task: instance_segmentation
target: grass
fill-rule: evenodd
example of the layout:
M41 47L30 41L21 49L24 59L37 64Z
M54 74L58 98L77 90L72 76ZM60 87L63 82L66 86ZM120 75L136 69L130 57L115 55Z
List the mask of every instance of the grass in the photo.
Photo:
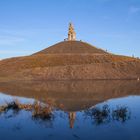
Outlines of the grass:
M73 65L89 64L98 63L108 63L113 62L111 63L120 62L133 62L138 61L140 62L139 60L131 57L122 56L114 55L100 55L86 54L88 55L82 54L73 54L69 55L63 54L51 55L47 55L41 54L43 55L36 55L24 57L20 57L15 59L15 58L8 59L1 61L0 65L0 69L4 69L4 68L8 70L7 67L12 67L13 69L16 68L17 70L20 69L32 68L39 67L45 67L56 66Z
M118 120L122 122L126 122L124 121L130 118L130 114L128 114L128 108L124 106L125 107L118 106L117 109L113 110L112 115L112 116L114 120Z
M52 108L49 106L42 107L40 103L39 102L35 102L33 106L33 108L32 117L36 119L40 119L44 120L49 119L52 117Z
M36 119L40 119L39 118L43 120L46 119L48 119L52 117L52 108L50 106L46 106L40 105L42 104L36 101L34 104L22 104L17 100L14 101L10 102L6 102L6 104L1 106L0 107L0 114L7 112L10 110L17 111L24 110L28 111L32 111L32 117Z
M121 67L127 65L128 63L130 67L132 63L133 64L140 65L140 60L132 57L115 55L111 54L88 54L73 54L75 53L70 54L66 54L60 53L62 54L57 53L59 54L40 54L22 57L12 58L7 59L0 61L0 79L5 79L3 78L9 77L10 80L12 75L13 78L15 73L15 76L19 71L19 73L27 69L30 69L39 68L39 69L48 67L65 66L77 65L98 64L104 64L108 63L108 64L112 65L112 67L116 69L117 68L121 66ZM28 76L31 74L29 73L27 76ZM137 63L138 61L139 63Z
M112 120L121 121L119 122L124 122L129 119L130 119L130 112L128 108L129 107L121 106L117 106L116 109L111 110L108 105L104 105L104 106L100 108L96 107L89 109L86 111L85 110L85 115L88 116L90 116L94 121L97 125L110 122Z

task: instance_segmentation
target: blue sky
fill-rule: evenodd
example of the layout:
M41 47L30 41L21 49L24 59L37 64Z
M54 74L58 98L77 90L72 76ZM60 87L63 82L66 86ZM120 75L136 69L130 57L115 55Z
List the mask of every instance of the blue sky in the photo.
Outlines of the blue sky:
M82 40L96 46L100 48L106 49L111 52L118 54L130 55L134 54L136 56L140 57L140 0L1 0L0 3L0 59L24 55L28 55L43 49L58 42L63 41L67 36L68 24L70 21L74 24L77 35L77 40Z

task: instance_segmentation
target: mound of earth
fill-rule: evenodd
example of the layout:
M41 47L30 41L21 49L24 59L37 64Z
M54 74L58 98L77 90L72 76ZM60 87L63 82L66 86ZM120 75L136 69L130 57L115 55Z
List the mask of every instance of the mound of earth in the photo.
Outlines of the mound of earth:
M137 79L140 75L140 60L135 58L129 57L110 54L103 50L95 47L86 43L79 41L64 41L52 46L45 49L29 56L12 58L3 60L0 61L0 81L15 80L72 80L107 79Z
M100 54L104 54L108 53L103 50L98 48L96 48L96 47L84 42L80 41L63 41L65 42L61 42L47 48L35 54L59 54L68 53L72 54L71 53L75 54L76 52L76 54L79 53L92 53L96 54L95 53Z

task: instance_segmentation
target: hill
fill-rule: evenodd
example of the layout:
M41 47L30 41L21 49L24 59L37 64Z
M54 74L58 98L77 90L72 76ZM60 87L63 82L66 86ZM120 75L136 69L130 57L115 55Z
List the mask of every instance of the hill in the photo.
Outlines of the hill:
M115 55L108 53L101 49L99 49L89 44L79 41L65 41L56 44L41 51L36 53L29 56L19 57L2 60L0 62L0 80L2 81L13 80L77 80L98 79L137 79L140 75L140 60L135 58L123 56Z
M63 41L65 42L61 42L47 48L35 54L61 54L68 53L72 54L71 53L75 54L80 53L80 54L82 53L86 54L85 53L103 54L107 54L108 53L103 50L98 48L96 48L96 47L84 42L80 41Z

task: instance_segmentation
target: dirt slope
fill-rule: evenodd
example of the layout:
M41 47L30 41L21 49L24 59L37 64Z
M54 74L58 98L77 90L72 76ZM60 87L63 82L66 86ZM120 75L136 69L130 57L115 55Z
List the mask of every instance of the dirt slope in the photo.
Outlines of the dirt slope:
M10 80L74 80L97 79L137 79L140 75L140 60L135 58L110 54L102 50L85 43L76 41L66 41L57 44L37 53L34 54L30 56L20 57L7 59L0 61L0 79L1 81Z
M79 54L84 53L84 54L87 53L92 53L96 54L94 53L102 54L106 54L108 53L103 50L98 48L96 48L96 47L84 42L80 41L63 41L65 42L61 42L47 48L39 52L35 53L36 54L56 54L71 53L69 54L74 53L74 54L77 53L81 53Z

